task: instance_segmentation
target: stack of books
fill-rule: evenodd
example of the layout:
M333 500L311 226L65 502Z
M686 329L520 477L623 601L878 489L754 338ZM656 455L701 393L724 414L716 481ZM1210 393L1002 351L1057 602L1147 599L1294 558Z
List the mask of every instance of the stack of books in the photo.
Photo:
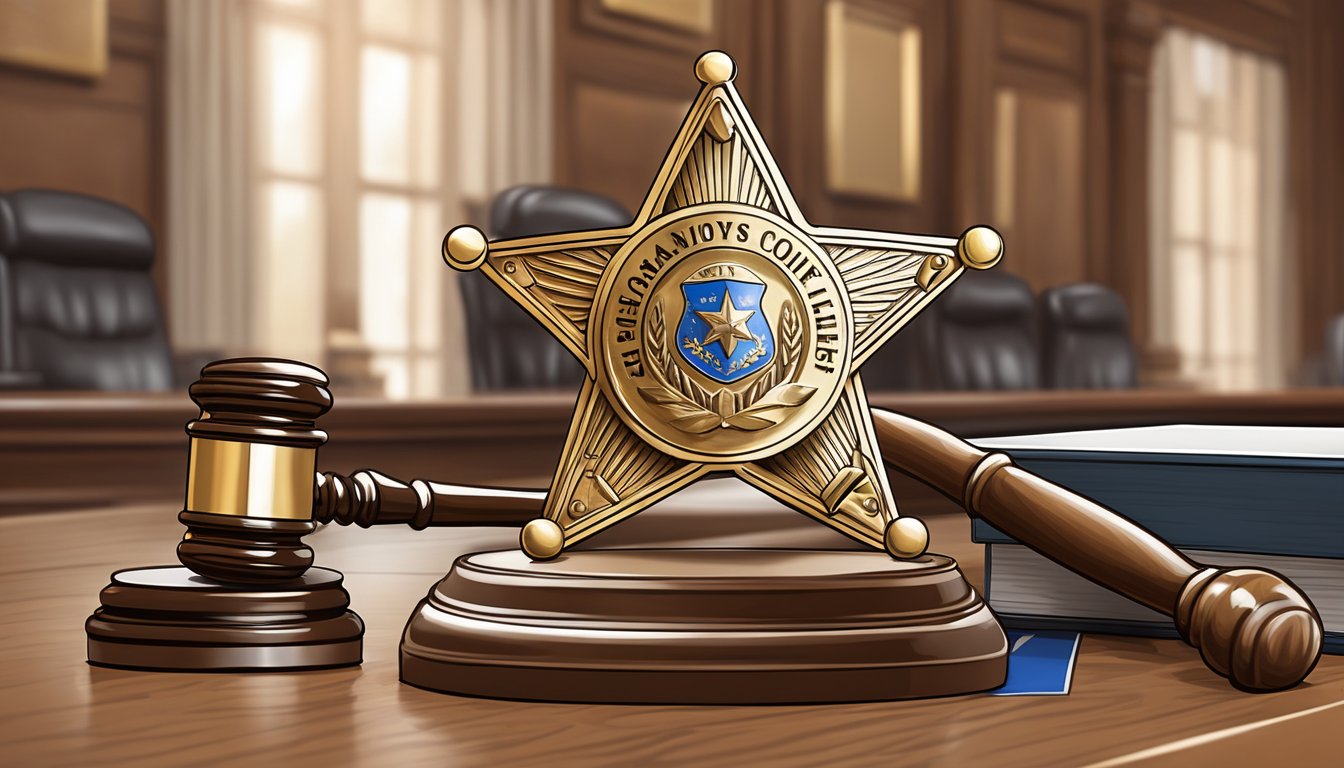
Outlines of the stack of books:
M976 440L978 448L1010 454L1018 465L1112 509L1172 544L1193 560L1212 566L1248 566L1273 570L1295 583L1315 605L1325 626L1325 653L1344 653L1344 429L1301 427L1170 426L1074 432ZM1156 636L1176 636L1171 619L1111 592L1059 566L981 520L973 523L973 540L986 545L986 598L1006 626Z

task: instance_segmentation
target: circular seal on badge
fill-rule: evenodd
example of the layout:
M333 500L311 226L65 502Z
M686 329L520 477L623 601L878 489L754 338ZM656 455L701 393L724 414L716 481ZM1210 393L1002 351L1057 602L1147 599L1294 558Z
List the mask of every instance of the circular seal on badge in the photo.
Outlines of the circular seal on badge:
M848 298L834 264L817 244L787 221L767 211L741 204L715 203L686 208L651 222L614 255L596 297L588 335L598 381L626 425L665 453L683 459L708 462L744 462L771 455L801 440L832 409L844 388L852 352L852 322Z

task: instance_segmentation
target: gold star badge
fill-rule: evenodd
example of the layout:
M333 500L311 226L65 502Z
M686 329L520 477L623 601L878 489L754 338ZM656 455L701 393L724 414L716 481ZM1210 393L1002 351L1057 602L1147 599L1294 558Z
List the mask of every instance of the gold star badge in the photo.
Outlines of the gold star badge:
M855 539L903 558L919 556L927 546L927 531L918 520L898 515L879 453L859 369L874 352L967 268L988 269L1001 258L1002 241L991 228L973 227L959 239L816 227L805 220L734 87L735 65L728 55L714 50L701 56L694 70L703 85L634 221L628 227L488 242L478 228L456 227L444 238L443 257L456 270L481 270L570 350L587 370L543 516L524 527L520 544L532 559L546 559L711 473L729 473Z
M718 312L696 311L696 315L709 325L709 329L702 341L703 346L718 341L728 356L733 356L738 339L752 340L752 335L744 328L745 324L754 314L754 310L740 310L732 304L732 296L726 295Z

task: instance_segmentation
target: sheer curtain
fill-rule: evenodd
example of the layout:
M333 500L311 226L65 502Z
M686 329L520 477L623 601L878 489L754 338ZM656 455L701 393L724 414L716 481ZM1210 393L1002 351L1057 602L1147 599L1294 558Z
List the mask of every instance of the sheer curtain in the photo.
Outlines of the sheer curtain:
M1176 28L1165 31L1155 55L1151 134L1151 305L1154 342L1179 352L1182 377L1215 389L1273 388L1285 384L1292 354L1288 340L1296 337L1285 294L1294 277L1288 218L1285 67L1279 62L1237 49L1212 38Z
M169 2L167 9L167 239L160 243L160 258L167 259L169 308L173 342L178 351L218 354L240 353L249 348L253 334L248 296L252 282L250 190L247 158L246 31L241 2Z
M437 255L442 234L509 184L547 181L550 173L551 3L542 0L249 0L169 0L169 57L169 301L175 345L181 350L290 356L326 366L343 393L428 397L469 392L464 322L454 276Z

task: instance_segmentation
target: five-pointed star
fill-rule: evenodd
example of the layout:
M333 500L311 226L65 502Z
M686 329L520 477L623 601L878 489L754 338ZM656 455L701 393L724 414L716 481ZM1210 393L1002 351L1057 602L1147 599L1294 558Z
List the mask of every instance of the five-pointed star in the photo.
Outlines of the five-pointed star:
M968 267L984 270L998 261L1003 245L993 229L971 228L960 239L817 227L807 222L732 83L737 67L725 53L714 51L700 57L695 73L703 85L634 221L625 227L488 242L480 230L466 226L452 229L444 239L443 258L457 270L480 270L552 333L587 369L563 452L548 494L543 518L529 522L520 536L523 549L534 559L554 558L566 547L644 509L707 474L728 472L839 532L902 557L921 553L928 537L916 519L898 518L857 369L885 342ZM633 430L598 380L598 365L589 336L598 333L592 318L596 293L616 252L658 218L692 206L716 203L753 207L784 218L822 248L833 263L848 297L853 338L842 394L807 436L774 454L748 461L696 459L660 450Z
M718 312L696 311L696 315L711 327L700 343L707 345L715 341L719 342L729 358L733 355L738 339L751 340L752 336L745 328L746 323L755 314L755 310L740 310L733 304L731 295L726 292Z

